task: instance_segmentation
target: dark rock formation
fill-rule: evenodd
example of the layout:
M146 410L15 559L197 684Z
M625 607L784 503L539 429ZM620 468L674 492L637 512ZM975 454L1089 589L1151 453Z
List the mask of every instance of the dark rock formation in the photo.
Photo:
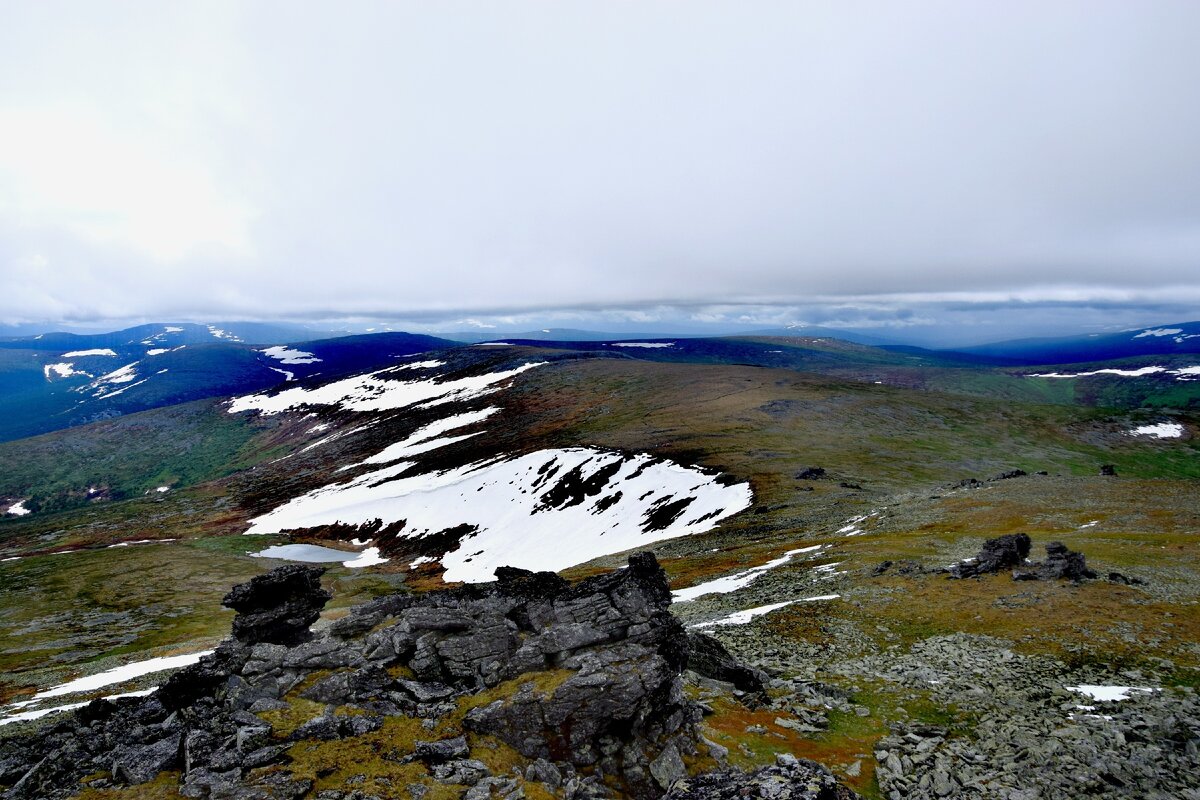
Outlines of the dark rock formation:
M324 605L332 596L320 587L320 578L325 569L295 565L290 565L275 569L248 582L234 587L223 600L223 605L239 612L233 623L233 637L249 646L261 642L285 645L299 644L309 638L309 627L317 620Z
M698 668L756 693L762 690L762 675L736 662L714 639L690 637L669 613L670 593L664 573L651 553L631 557L628 568L571 584L552 574L501 568L498 582L418 595L391 595L357 607L328 631L314 635L307 630L329 596L319 585L320 571L299 566L282 567L232 590L224 602L239 611L233 627L237 634L195 665L179 671L151 697L95 702L75 713L63 714L33 734L0 741L0 790L6 800L51 800L79 793L84 775L94 789L142 785L167 770L181 773L181 795L199 798L294 798L313 790L312 774L289 766L295 743L346 740L379 732L393 716L416 718L441 740L397 742L381 757L421 768L430 783L467 785L470 800L518 793L520 776L495 776L471 754L466 732L501 740L530 761L525 773L579 799L611 796L611 786L633 797L657 797L686 776L685 757L698 754L700 707L686 698L680 674L691 657ZM276 731L267 712L294 713L314 701L323 711ZM396 788L382 784L321 793L322 797L396 796Z
M731 684L757 702L765 702L767 698L766 686L770 679L764 672L749 667L736 660L728 651L721 642L706 634L694 631L688 632L689 655L687 665L689 669L703 676Z
M821 467L814 466L805 468L795 474L796 480L814 480L824 478L826 474L826 470Z
M1104 476L1108 476L1115 477L1117 474L1115 465L1109 464L1105 464L1100 467L1099 475Z
M989 482L993 482L1007 480L1025 476L1028 474L1026 471L1019 469L1006 471L996 475L988 479Z
M833 775L820 764L785 754L780 756L776 765L748 773L733 769L709 773L679 781L662 800L802 800L855 800L859 795L836 781Z
M1128 576L1122 573L1113 571L1108 573L1107 578L1109 582L1127 585L1145 585L1146 581L1135 576Z
M1077 581L1097 578L1096 573L1087 568L1084 555L1071 550L1062 542L1054 542L1046 545L1047 558L1045 561L1029 565L1025 568L1014 570L1013 575L1014 580L1050 580L1063 579Z
M974 560L960 562L949 569L950 575L955 578L969 578L985 574L996 573L1003 569L1009 569L1022 564L1030 552L1031 540L1027 534L1010 534L987 540Z

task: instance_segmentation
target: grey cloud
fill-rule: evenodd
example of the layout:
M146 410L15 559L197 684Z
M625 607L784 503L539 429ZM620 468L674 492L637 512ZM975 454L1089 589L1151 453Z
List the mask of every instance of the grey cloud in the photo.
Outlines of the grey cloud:
M1200 299L1200 105L1192 101L1200 71L1200 4L1157 0L1152 2L878 3L363 3L290 8L276 4L27 5L10 8L0 40L0 110L19 122L77 118L99 131L92 140L47 141L46 147L98 148L95 160L125 158L127 179L107 193L71 181L112 179L106 172L48 176L55 160L0 153L0 172L19 188L0 195L1 318L8 320L158 317L371 317L428 320L569 310L688 308L739 303L804 308L808 319L896 324L928 317L921 305L1009 308L1048 300L1097 308L1153 302L1147 293ZM153 174L179 175L178 184L155 181Z

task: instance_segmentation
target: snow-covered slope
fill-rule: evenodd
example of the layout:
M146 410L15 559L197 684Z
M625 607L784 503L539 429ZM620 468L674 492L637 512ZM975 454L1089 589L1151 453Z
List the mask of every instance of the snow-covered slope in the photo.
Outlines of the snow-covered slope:
M600 557L672 538L704 532L752 504L751 488L713 470L684 466L662 458L587 447L553 448L518 454L491 456L448 468L422 467L423 457L485 432L481 429L450 436L493 420L499 409L490 407L466 411L453 409L397 442L378 442L379 452L337 471L381 465L362 474L305 493L252 520L248 534L278 533L338 524L385 531L371 544L386 553L407 550L424 554L413 563L441 562L445 581L484 582L492 579L495 568L504 565L555 571ZM542 365L535 362L483 374L453 377L428 374L443 364L427 360L314 387L298 387L276 394L235 398L229 405L230 414L254 410L266 414L323 409L369 413L435 408L470 401L502 390L521 374Z

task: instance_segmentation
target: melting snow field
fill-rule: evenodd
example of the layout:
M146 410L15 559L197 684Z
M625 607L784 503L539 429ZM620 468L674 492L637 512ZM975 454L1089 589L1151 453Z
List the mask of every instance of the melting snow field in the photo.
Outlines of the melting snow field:
M446 581L483 582L492 580L495 568L504 565L555 571L608 554L711 529L722 519L749 507L753 496L747 483L729 485L719 477L642 454L632 456L588 448L544 450L501 461L472 464L442 472L398 477L414 465L406 461L343 483L316 489L253 521L248 534L264 534L336 523L358 525L381 519L385 522L407 521L402 538L418 538L460 526L471 526L455 548L441 557Z
M667 342L663 343L655 342L622 342L615 343L611 346L620 347L643 348L652 349L674 347L674 342Z
M1162 439L1177 438L1183 437L1185 430L1183 425L1178 423L1160 423L1141 426L1130 431L1130 435L1141 436L1148 436Z
M229 413L257 410L264 414L274 414L309 406L331 406L354 411L377 411L397 409L419 404L424 407L471 399L497 391L510 379L543 363L535 362L504 371L440 382L431 379L408 381L389 379L383 376L415 366L407 365L332 382L316 388L297 387L272 395L259 394L235 398L230 402Z

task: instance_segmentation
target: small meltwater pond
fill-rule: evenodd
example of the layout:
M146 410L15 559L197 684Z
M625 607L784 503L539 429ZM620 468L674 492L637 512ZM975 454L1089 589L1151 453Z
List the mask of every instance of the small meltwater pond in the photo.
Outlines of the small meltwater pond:
M310 544L287 544L272 546L251 555L255 557L270 558L299 562L320 563L344 562L355 559L359 554L355 552L346 551Z

